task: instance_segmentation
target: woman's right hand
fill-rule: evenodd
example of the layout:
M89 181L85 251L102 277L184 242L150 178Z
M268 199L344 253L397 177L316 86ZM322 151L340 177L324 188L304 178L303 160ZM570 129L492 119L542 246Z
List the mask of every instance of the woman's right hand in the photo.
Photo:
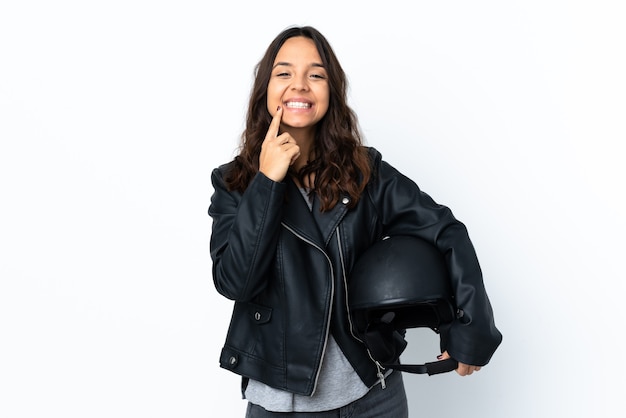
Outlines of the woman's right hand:
M261 151L259 159L259 171L272 180L278 182L282 181L286 175L289 168L296 160L300 155L300 149L296 142L287 131L279 135L279 131L283 108L279 107L272 120L265 138L261 147Z
M458 366L455 371L461 376L466 376L470 375L474 372L477 372L481 370L480 366L471 365L459 362L458 361ZM445 360L450 358L449 352L445 351L441 355L437 356L437 360Z

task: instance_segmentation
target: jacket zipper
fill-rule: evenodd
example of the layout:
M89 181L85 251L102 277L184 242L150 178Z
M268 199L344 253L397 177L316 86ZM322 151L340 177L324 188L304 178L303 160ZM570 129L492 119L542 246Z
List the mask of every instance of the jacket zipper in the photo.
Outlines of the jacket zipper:
M363 342L359 337L354 334L352 322L350 312L348 296L348 285L346 276L345 271L346 271L345 266L339 227L337 227L336 232L342 270L342 277L343 279L346 298L345 303L350 330L351 335L357 340L363 343ZM382 389L386 389L385 377L383 372L385 369L378 361L374 359L368 347L367 352L369 357L373 361L376 366L377 370L377 376L380 380L381 386Z
M311 241L299 234L287 225L281 222L283 226L298 238L312 246L320 251L324 255L328 262L331 272L331 294L329 306L329 312L326 327L326 331L320 363L316 372L313 389L311 396L315 393L317 386L325 353L327 346L328 338L330 330L330 325L332 313L332 302L334 298L334 271L331 259L323 249Z

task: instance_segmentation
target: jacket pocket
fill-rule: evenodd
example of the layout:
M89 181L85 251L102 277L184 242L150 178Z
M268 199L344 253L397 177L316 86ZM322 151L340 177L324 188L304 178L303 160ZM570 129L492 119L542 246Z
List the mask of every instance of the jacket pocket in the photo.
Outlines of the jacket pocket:
M268 323L271 319L272 313L272 308L267 307L259 305L252 303L248 303L248 313L254 323L260 325Z

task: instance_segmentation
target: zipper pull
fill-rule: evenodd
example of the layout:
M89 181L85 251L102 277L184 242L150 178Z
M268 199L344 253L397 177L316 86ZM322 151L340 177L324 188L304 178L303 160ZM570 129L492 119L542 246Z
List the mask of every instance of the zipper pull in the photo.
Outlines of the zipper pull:
M385 378L382 372L379 371L377 374L377 375L380 379L381 387L383 390L386 389L386 385Z
M378 370L377 375L378 378L380 379L381 387L383 390L387 388L386 387L385 377L382 371L384 369L377 360L376 365Z

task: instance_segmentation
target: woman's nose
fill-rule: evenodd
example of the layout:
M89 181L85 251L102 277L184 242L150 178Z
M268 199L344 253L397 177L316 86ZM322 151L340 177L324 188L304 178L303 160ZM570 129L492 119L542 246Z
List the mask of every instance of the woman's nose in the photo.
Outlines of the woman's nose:
M308 79L304 76L298 76L293 79L292 88L294 90L298 90L302 91L305 90L305 91L309 89L308 83Z

